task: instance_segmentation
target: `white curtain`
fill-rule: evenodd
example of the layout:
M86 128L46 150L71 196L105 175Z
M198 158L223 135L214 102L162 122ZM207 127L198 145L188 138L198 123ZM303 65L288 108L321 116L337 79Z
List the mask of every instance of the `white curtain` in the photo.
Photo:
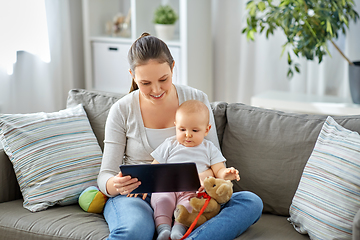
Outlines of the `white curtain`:
M13 74L9 75L7 69L0 68L0 112L5 113L26 113L42 111L48 112L57 111L64 108L66 103L67 92L72 88L83 88L84 84L82 30L82 19L81 0L46 0L40 1L36 0L16 0L17 2L22 1L27 4L17 3L17 6L23 10L29 2L37 3L41 2L46 10L46 14L48 33L48 38L50 49L50 62L44 61L42 58L30 51L21 51L17 52L17 61L13 66ZM19 13L22 11L14 11L10 14L25 22L28 20ZM5 39L10 38L1 30L0 45L7 46ZM19 38L25 43L29 38L25 32L20 29L16 30L21 33ZM1 2L0 4L4 11L9 11L13 8L6 9L6 4ZM14 27L11 21L8 21L9 27ZM30 10L37 14L36 9Z
M246 1L234 0L212 0L213 17L212 19L214 47L214 65L213 69L214 83L214 101L239 102L250 104L251 96L270 90L274 90L319 95L329 95L336 96L350 100L350 95L348 83L348 64L333 47L329 42L329 48L333 58L326 56L321 64L316 61L307 61L301 58L295 60L301 64L301 74L294 74L294 76L290 81L286 76L288 68L286 55L280 58L282 49L281 47L286 41L285 35L281 32L277 32L267 40L264 34L256 34L254 43L247 41L246 35L241 33L242 29L246 26ZM341 36L336 42L346 54L351 61L360 61L360 20L355 24L352 22L346 36ZM360 13L360 0L355 0L357 13Z

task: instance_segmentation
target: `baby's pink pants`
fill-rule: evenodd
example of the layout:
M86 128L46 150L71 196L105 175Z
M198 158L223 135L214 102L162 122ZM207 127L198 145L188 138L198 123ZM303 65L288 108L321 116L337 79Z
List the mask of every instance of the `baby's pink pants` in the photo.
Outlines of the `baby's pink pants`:
M189 204L189 199L195 196L193 192L166 192L164 193L153 193L151 196L151 204L154 210L154 218L156 227L162 224L167 224L171 226L173 217L174 211L177 205L183 205L190 212L192 211L192 207ZM173 224L181 224L176 222Z

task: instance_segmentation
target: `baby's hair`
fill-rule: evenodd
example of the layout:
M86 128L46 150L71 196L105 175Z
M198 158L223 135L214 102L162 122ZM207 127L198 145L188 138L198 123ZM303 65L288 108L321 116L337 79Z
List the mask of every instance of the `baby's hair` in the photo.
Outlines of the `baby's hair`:
M177 110L177 113L181 111L183 113L201 113L207 120L207 124L209 124L209 110L207 106L202 102L198 100L189 100L182 103Z
M148 33L144 32L132 45L129 50L128 55L128 59L132 73L135 74L135 67L146 64L151 59L155 60L159 63L168 63L169 67L172 68L173 61L174 61L169 49L167 45L163 41L156 37L152 36ZM136 83L133 78L130 92L131 92L139 88Z

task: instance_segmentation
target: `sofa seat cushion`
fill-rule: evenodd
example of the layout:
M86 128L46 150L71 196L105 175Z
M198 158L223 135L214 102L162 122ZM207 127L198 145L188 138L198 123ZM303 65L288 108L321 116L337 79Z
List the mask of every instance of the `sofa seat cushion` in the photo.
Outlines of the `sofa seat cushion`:
M33 213L22 207L22 199L13 201L0 203L0 225L1 239L13 239L40 240L51 239L55 240L74 239L92 239L96 240L105 239L109 233L108 226L101 214L88 213L83 211L77 204L66 206L59 206L51 207L44 211Z
M308 234L302 234L298 233L288 221L286 217L269 214L263 214L259 220L242 234L240 237L236 238L236 240L249 240L247 239L256 240L291 240L309 240Z

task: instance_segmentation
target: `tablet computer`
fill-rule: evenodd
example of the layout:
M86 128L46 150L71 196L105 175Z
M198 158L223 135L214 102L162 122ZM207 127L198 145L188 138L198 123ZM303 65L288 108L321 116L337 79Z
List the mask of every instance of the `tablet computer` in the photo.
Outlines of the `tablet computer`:
M130 175L133 178L138 178L139 181L141 181L141 185L136 189L131 192L134 193L142 193L165 192L197 191L200 186L200 182L197 170L195 163L168 163L164 164L150 164L128 165L121 165L120 170L124 176Z

